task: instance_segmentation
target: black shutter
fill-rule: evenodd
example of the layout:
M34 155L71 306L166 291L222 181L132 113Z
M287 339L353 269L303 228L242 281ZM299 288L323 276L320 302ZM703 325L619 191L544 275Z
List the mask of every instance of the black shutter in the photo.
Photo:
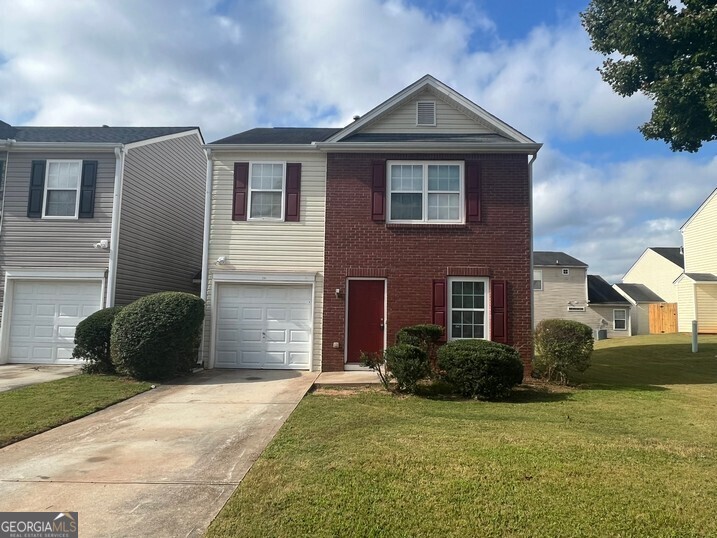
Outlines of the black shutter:
M92 218L94 214L95 196L98 161L83 161L81 183L79 211L79 218Z
M234 162L234 190L233 197L232 220L237 221L247 221L247 204L248 188L249 162Z
M43 160L39 161L32 161L29 193L28 200L27 217L32 218L41 218L42 216L44 189L46 161Z

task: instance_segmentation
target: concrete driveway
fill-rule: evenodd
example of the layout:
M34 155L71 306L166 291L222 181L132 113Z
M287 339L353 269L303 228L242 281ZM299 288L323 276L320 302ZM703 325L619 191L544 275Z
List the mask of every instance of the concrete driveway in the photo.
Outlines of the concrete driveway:
M318 374L305 372L237 370L211 370L196 374L180 384L163 386L84 418L0 450L0 511L78 511L80 536L200 536L221 508L260 454L311 386Z
M29 385L40 383L71 376L80 373L81 365L43 365L21 364L2 364L0 367L0 392Z

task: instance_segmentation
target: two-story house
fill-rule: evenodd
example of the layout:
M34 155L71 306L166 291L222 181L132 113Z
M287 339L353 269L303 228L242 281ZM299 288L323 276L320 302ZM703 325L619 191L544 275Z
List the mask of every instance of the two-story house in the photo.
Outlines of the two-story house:
M204 260L202 289L208 303L204 358L207 367L293 368L331 371L358 368L361 352L376 352L393 343L398 329L408 325L433 322L445 327L446 339L485 338L517 346L528 370L532 359L531 295L531 163L541 146L428 74L342 129L304 128L257 128L208 144L212 200L207 210L208 250Z
M692 321L697 320L699 333L717 333L717 189L715 189L681 228L683 240L684 262L684 273L676 279L678 310L678 327L680 332L691 332Z
M0 177L2 181L2 211L0 225L0 307L3 311L0 332L0 362L45 363L71 363L75 327L83 318L105 306L124 305L141 296L162 290L197 291L192 279L201 266L206 161L201 134L197 127L15 127L0 121Z
M631 305L600 276L588 274L588 265L581 261L565 253L556 251L534 251L533 256L533 283L534 321L535 325L546 319L567 319L581 322L593 329L597 338L603 334L611 338L631 335Z

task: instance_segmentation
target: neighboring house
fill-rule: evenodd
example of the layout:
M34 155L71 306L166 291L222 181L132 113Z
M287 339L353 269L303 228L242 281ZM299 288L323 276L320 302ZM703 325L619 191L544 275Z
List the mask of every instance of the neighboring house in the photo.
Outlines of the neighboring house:
M650 334L650 305L664 303L665 301L643 284L618 283L612 287L632 305L631 312L631 326L633 335L644 334Z
M601 277L587 274L587 264L563 252L551 251L535 251L533 255L533 283L534 321L535 325L545 319L567 319L581 322L591 327L598 337L597 330L605 330L608 337L631 336L629 316L630 308L628 301L614 291L610 292L604 288L612 288Z
M210 233L201 289L208 299L205 363L208 367L294 368L333 371L358 368L361 352L376 352L393 343L400 327L434 322L446 327L447 338L485 338L517 346L529 371L533 354L530 305L531 267L531 163L540 146L429 75L424 77L342 129L297 128L255 129L209 144L212 205L207 213Z
M710 333L717 333L717 188L710 195L681 228L683 239L684 263L684 273L675 280L678 297L678 327L680 332L688 332L692 330L691 325L693 320L697 320L699 332Z
M196 291L191 279L201 265L203 204L206 160L198 127L14 127L0 121L0 165L4 171L2 217L0 228L0 305L3 314L0 335L0 362L43 363L69 363L72 354L75 326L88 315L106 306L124 305L144 295L163 290Z
M675 280L684 272L684 258L681 247L648 247L641 255L622 278L622 282L628 284L641 284L668 303L676 303L678 298Z

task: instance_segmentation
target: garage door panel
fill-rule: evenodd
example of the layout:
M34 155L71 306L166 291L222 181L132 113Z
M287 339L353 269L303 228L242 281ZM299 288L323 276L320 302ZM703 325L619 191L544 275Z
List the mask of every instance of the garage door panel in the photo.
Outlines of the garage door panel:
M220 284L217 289L217 337L215 342L217 367L267 368L308 368L310 353L311 286L251 284Z
M31 280L12 280L12 304L10 309L9 362L66 363L82 362L72 358L76 325L84 318L100 309L101 281Z

